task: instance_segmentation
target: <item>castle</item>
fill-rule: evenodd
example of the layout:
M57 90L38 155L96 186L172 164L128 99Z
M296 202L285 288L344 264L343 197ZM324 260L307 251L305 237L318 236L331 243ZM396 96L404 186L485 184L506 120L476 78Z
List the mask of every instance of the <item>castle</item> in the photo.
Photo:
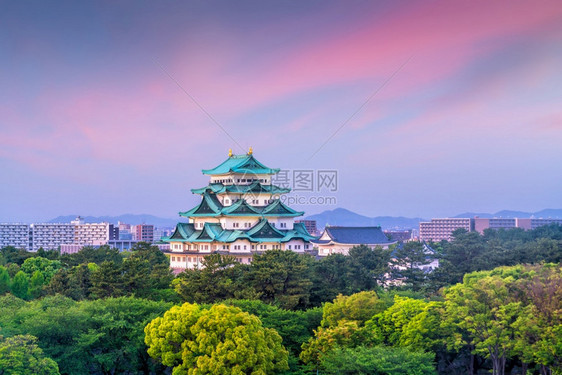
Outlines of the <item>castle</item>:
M191 190L193 194L201 194L201 201L196 207L178 214L188 219L188 223L178 223L172 235L162 240L170 243L170 267L177 270L201 267L204 256L214 253L232 255L240 263L250 263L254 255L272 249L288 250L301 253L312 249L311 240L316 239L307 230L303 223L295 223L294 219L305 214L289 207L283 203L283 195L289 193L290 189L272 185L272 178L280 171L265 166L255 158L251 148L246 155L233 155L231 149L226 160L215 168L201 171L211 179L206 187Z

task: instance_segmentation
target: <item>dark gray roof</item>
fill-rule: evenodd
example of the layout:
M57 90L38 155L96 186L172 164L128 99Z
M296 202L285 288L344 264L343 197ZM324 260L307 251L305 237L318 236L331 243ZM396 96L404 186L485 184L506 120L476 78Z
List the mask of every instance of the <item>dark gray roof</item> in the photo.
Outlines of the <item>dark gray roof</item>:
M375 244L387 244L396 242L394 241L390 241L382 231L380 227L353 227L331 226L325 228L325 231L334 242L345 244L364 244L368 245ZM326 243L326 241L311 241L319 244Z

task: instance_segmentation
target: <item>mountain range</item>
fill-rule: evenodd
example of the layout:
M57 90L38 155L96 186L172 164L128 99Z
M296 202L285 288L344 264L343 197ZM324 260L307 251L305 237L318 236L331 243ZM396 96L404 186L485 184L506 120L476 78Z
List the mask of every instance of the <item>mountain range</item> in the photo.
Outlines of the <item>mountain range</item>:
M562 218L562 209L545 209L540 211L534 212L528 212L507 210L503 210L492 214L488 213L478 213L468 212L453 216L457 218L466 217L472 218L476 216L482 218L532 218L555 218L559 219Z
M426 219L418 218L397 217L387 216L367 217L342 208L335 208L337 209L325 211L319 214L311 215L305 218L305 220L316 220L318 229L323 229L326 225L353 226L380 226L384 229L404 229L417 228L420 221L424 221Z
M337 208L333 210L328 210L321 213L305 217L306 220L316 220L318 229L322 229L327 225L354 226L380 226L384 229L407 229L418 228L420 221L427 221L428 219L416 217L416 218L385 216L370 217L358 214L343 208ZM131 224L152 224L159 228L174 227L179 220L176 218L164 218L146 214L125 214L117 216L87 216L82 218L86 223L105 222L116 224L120 222ZM562 219L562 209L546 209L536 212L528 212L508 210L503 210L492 214L488 213L481 213L467 212L452 216L458 218L462 217L469 218L477 217L486 218L500 217L507 218L515 218L513 217L526 218L532 217L539 218L557 218ZM62 223L69 222L75 219L77 215L68 215L64 216L60 216L48 221L52 223Z

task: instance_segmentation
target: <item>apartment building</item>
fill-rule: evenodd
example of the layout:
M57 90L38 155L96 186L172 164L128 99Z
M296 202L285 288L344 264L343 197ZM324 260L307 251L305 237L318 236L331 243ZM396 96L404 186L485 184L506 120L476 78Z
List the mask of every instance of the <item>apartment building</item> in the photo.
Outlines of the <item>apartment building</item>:
M476 231L483 235L485 229L502 229L521 228L525 230L532 230L544 225L557 224L562 225L562 219L542 218L482 218L477 217L473 218L452 218L432 219L431 222L420 222L420 240L433 241L450 240L452 237L452 232L457 229L462 228L468 231Z
M106 222L98 223L85 223L81 217L78 217L70 223L74 225L74 239L73 244L85 246L88 245L100 245L107 244L109 240L119 239L119 228L114 226L115 225Z
M35 223L30 225L29 238L29 246L28 250L34 252L41 248L45 250L58 250L61 244L72 244L74 240L75 225L71 223Z
M516 218L516 226L523 229L528 230L532 230L545 225L555 224L562 225L562 219L544 218Z
M482 234L485 229L498 229L502 228L506 229L513 228L517 227L517 219L513 218L482 218L474 217L474 230Z
M452 233L456 230L462 228L469 232L474 230L474 220L469 218L435 218L428 222L420 222L419 226L420 236L420 240L425 241L433 241L437 242L443 240L452 240Z
M150 243L154 242L154 225L143 224L139 224L139 225L132 226L131 229L133 236L132 240L137 241L147 242Z
M30 228L29 224L13 223L0 223L0 248L11 246L20 249L24 249L28 250L30 246L29 236Z

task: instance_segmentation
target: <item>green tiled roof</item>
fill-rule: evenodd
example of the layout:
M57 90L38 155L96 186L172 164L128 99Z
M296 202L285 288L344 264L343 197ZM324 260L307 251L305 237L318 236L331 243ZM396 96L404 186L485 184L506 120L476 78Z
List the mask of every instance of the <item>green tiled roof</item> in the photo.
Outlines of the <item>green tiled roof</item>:
M194 242L192 243L204 242L208 243L214 241L219 242L230 243L240 239L245 239L253 243L268 242L284 243L294 239L301 239L305 241L309 241L316 238L308 233L303 224L299 223L294 224L293 230L283 230L275 228L269 223L267 219L262 218L259 223L252 228L246 231L238 230L228 230L222 229L221 225L217 223L205 223L203 229L199 230L195 230L193 224L183 223L178 223L174 232L170 237L161 239L166 242Z
M247 155L233 155L216 167L212 169L202 170L203 174L212 175L219 175L231 173L254 174L274 174L278 173L280 169L273 169L267 167L254 158L253 154Z
M258 181L254 181L254 182L248 185L224 185L221 183L217 183L209 184L208 186L196 189L191 189L192 193L197 194L203 194L207 192L218 194L223 193L238 193L242 194L249 193L259 193L272 194L272 195L289 193L291 189L289 188L283 188L275 185L271 185L263 184Z
M262 209L259 207L254 207L248 204L244 199L240 199L230 206L225 206L222 210L222 215L237 216L260 216Z
M187 211L178 213L182 217L207 217L230 216L253 216L282 217L295 217L302 216L305 212L296 211L283 203L277 199L267 206L251 206L242 198L230 206L223 206L214 194L206 192L203 196L201 203L197 206Z
M285 237L285 233L282 232L271 225L268 220L263 219L246 233L253 238L257 238L265 240L269 239L273 239L277 240Z
M286 242L292 239L299 238L305 240L303 241L308 241L315 240L317 237L311 235L307 230L303 223L294 223L294 225L293 230L290 230L286 231L286 236L283 240L282 242Z

